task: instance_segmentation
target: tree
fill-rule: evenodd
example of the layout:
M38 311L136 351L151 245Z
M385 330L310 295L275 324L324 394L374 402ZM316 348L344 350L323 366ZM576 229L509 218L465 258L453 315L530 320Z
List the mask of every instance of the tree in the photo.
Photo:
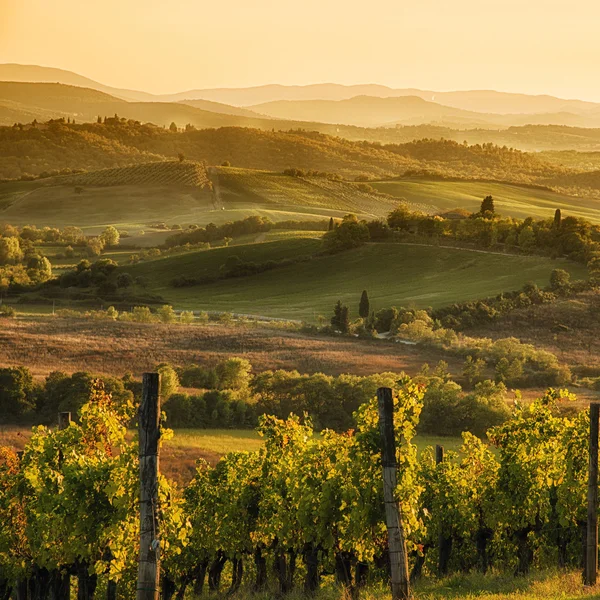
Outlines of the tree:
M178 155L178 159L180 163L184 162L185 160L185 155L183 153L179 152Z
M334 308L334 314L331 320L331 324L333 328L344 333L348 333L350 325L349 314L348 307L342 304L341 300L338 300Z
M98 124L102 124L102 117L100 116L97 117L97 122Z
M23 258L23 253L20 246L19 239L15 237L0 237L0 265L13 264L20 262Z
M160 394L164 402L172 395L178 391L180 383L177 373L173 367L167 363L162 363L157 365L156 370L160 375Z
M119 244L120 239L120 235L117 229L113 226L107 226L100 236L100 238L104 243L105 246L115 246Z
M39 255L35 255L30 257L27 263L27 271L31 280L37 283L42 283L49 280L52 276L52 267L50 261L45 256Z
M172 306L168 305L162 305L156 312L159 319L162 323L172 323L176 321L176 316Z
M469 384L470 385L474 385L483 379L483 374L486 364L484 360L480 358L475 358L470 355L468 355L463 368L463 375Z
M397 229L404 230L408 229L412 216L411 212L406 204L399 204L392 212L388 214L387 218L387 222L388 226L392 229Z
M554 218L553 225L556 230L560 230L561 226L562 217L560 208L557 208L555 212Z
M169 127L169 130L172 132L177 132L178 130L177 126L175 122L172 122Z
M221 362L216 366L215 371L217 376L219 389L229 389L238 390L245 389L248 385L250 380L252 367L251 363L246 359L235 357Z
M332 231L335 227L335 223L333 217L330 217L329 223L328 226L328 231Z
M369 239L369 230L364 222L358 222L357 218L353 215L346 215L340 225L332 230L325 233L324 238L324 245L326 250L330 252L336 252L363 246Z
M494 200L492 196L488 194L481 203L480 214L484 216L491 216L495 214Z
M359 306L359 316L364 319L368 318L370 313L370 304L367 292L366 290L363 290L360 301Z
M15 367L13 368L4 368L0 369L0 412L7 417L19 417L26 413L34 411L35 405L35 393L36 389L32 374L26 367Z
M559 291L564 289L569 286L570 282L570 274L566 271L562 269L554 269L551 274L550 279L550 283L551 289L555 291Z
M518 243L520 247L526 250L534 247L536 241L535 232L531 226L525 226L520 232L518 236Z
M117 277L116 281L117 287L121 288L125 288L129 287L133 285L134 281L133 277L128 273L124 272L125 273L120 273Z

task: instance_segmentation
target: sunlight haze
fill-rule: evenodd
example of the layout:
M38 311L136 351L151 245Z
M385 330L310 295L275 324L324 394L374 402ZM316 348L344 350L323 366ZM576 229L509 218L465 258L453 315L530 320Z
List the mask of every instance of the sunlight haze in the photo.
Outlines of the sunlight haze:
M600 85L593 75L600 52L600 39L597 34L600 3L584 0L567 3L560 1L472 0L403 2L376 0L366 3L355 0L256 1L234 0L226 3L185 0L106 0L94 3L71 0L0 0L0 63L38 64L71 70L108 85L138 89L156 93L171 93L195 88L252 86L270 83L297 84L332 82L347 84L370 83L435 90L488 89L600 100Z

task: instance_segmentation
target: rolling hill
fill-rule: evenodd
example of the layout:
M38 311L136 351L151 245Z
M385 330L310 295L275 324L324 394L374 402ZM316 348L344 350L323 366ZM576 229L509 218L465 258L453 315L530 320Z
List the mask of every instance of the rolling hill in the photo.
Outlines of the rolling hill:
M40 226L79 226L92 233L110 224L135 232L154 222L164 222L170 225L220 223L237 220L253 215L268 217L273 221L292 220L323 220L331 217L340 218L351 211L362 218L384 217L397 205L397 199L374 191L363 190L360 185L342 181L332 181L324 177L292 177L277 173L228 168L212 168L211 177L215 185L215 194L211 189L203 166L192 162L168 161L47 178L33 181L0 184L0 220L18 225L33 224ZM412 205L413 209L428 210L425 205Z
M574 197L543 189L491 182L447 181L408 178L401 180L371 182L372 186L381 192L415 204L428 203L441 213L457 208L463 208L473 212L479 210L481 199L490 193L494 198L496 210L501 215L523 219L530 217L541 219L552 217L556 209L560 208L564 214L584 218L596 223L600 223L600 200L594 198Z
M279 85L275 84L241 88L196 89L171 94L155 95L141 91L114 88L67 70L34 65L0 64L0 81L55 83L60 83L98 90L125 100L175 102L190 100L205 100L237 106L245 106L282 100L345 100L358 96L369 96L382 98L414 96L447 106L475 112L505 114L568 113L583 115L594 109L600 109L600 104L574 99L564 99L546 95L535 95L503 92L492 90L437 91L412 88L395 89L384 85L373 84L346 85L331 83L304 85Z
M154 126L121 121L117 122L111 119L112 123L73 125L57 123L50 126L0 128L0 178L19 178L25 173L38 174L52 169L75 168L95 169L123 165L128 153L132 158L130 163L151 161L158 157L175 157L181 152L189 159L215 165L228 161L236 167L280 171L290 167L331 172L351 178L366 174L382 178L420 172L446 177L480 178L510 180L516 183L537 183L565 172L564 168L544 162L537 156L487 144L471 146L448 141L424 140L399 145L355 142L314 132L296 130L288 132L234 127L173 132Z
M187 288L174 288L169 284L177 275L198 276L216 273L229 256L234 255L248 261L260 262L274 256L282 258L306 254L316 247L319 241L304 239L254 244L196 252L163 258L121 268L134 276L144 276L152 280L148 288L178 309L211 310L315 321L318 315L329 316L336 301L340 299L351 307L352 318L356 317L361 290L368 290L373 309L394 306L438 307L454 302L484 297L519 288L530 281L546 286L552 269L559 267L568 269L574 278L585 276L585 268L577 264L537 257L502 255L462 250L388 243L368 244L361 248L336 255L323 257L247 277L224 280L215 283Z
M58 83L97 90L124 100L151 101L155 96L146 92L133 90L114 88L67 70L35 65L25 65L10 63L0 64L0 81L7 82L52 83Z
M368 96L358 96L345 100L310 100L294 101L286 100L260 104L251 106L252 110L277 118L291 120L314 121L335 124L339 123L364 127L375 127L387 125L391 123L408 124L436 123L449 124L487 125L491 122L486 115L461 110L426 101L416 96L409 96L398 98L379 98Z

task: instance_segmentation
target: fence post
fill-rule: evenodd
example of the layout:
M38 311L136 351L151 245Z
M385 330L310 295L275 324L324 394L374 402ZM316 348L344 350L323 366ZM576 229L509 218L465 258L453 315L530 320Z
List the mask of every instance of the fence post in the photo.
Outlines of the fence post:
M584 580L586 585L592 586L596 584L598 565L598 459L600 403L590 403L589 460L588 494L587 497L588 503L586 549Z
M438 576L442 577L448 574L448 566L452 549L452 537L447 536L442 524L438 536ZM444 459L444 448L440 445L436 445L435 452L435 456L436 466L442 463Z
M397 474L396 451L393 419L394 414L392 390L388 388L379 388L377 392L379 416L379 422L382 447L383 484L386 524L387 528L391 571L391 582L392 600L405 600L410 598L410 591L406 545L400 507L396 498Z
M65 429L70 425L71 421L71 412L59 412L58 415L58 426L59 430L61 430Z
M139 452L140 474L140 547L137 591L136 600L159 600L159 591L160 550L159 525L157 517L158 499L159 439L160 399L159 401L160 379L159 373L145 373L143 377L142 400L139 413Z

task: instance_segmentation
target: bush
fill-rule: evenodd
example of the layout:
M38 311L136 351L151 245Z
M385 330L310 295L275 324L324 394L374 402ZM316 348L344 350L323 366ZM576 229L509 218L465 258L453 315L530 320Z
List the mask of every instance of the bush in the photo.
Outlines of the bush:
M8 306L8 305L3 304L1 305L0 306L0 317L8 318L12 318L16 317L17 313L17 312L12 306Z

